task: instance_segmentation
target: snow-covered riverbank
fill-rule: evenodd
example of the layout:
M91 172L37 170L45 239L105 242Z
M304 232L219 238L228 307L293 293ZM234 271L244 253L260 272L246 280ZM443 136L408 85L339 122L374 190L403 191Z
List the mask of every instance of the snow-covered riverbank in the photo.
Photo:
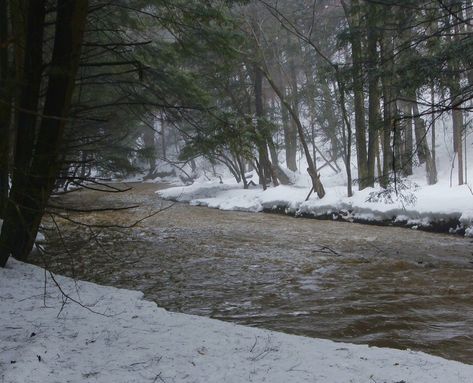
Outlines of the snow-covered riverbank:
M208 180L200 179L190 186L179 186L157 192L162 198L225 210L233 210L257 212L262 211L277 211L292 215L357 222L390 224L434 231L445 231L473 236L473 194L468 185L450 187L449 183L441 182L431 186L408 180L408 185L400 186L397 194L394 190L389 193L382 189L368 188L361 191L355 191L353 197L348 198L343 181L336 176L327 181L326 196L320 200L313 194L309 200L305 201L310 188L307 177L299 177L294 186L280 186L263 191L259 186L246 190L231 178L220 180ZM252 176L257 182L257 175Z
M0 330L0 379L2 383L25 382L200 382L283 382L366 383L370 382L397 383L448 382L469 383L473 381L473 366L432 356L422 353L347 344L295 336L236 325L206 318L168 312L145 300L140 292L112 288L85 282L75 282L68 278L55 276L62 290L87 308L64 298L48 273L38 267L10 260L7 269L0 269L0 318L3 324Z

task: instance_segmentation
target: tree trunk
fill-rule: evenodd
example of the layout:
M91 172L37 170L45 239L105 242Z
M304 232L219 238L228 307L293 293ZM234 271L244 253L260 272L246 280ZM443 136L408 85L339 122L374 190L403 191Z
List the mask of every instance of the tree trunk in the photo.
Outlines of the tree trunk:
M433 152L430 151L427 140L427 132L424 120L420 117L418 105L415 92L412 96L412 112L414 123L415 140L416 144L416 150L420 164L426 163L426 171L427 181L429 185L435 184L437 181L437 173L435 161L433 157ZM435 121L432 119L432 134L435 135ZM435 140L433 142L435 146Z
M60 155L66 122L71 102L82 43L88 5L88 0L59 0L58 3L54 44L42 119L36 142L28 179L28 193L19 206L15 206L10 203L7 216L3 226L0 238L0 265L4 265L10 254L19 259L25 260L32 248L46 204L52 191L56 179L61 168ZM41 1L34 1L29 4L37 4ZM44 2L41 10L44 15ZM19 212L11 214L11 210ZM26 194L25 190L20 191Z
M432 184L435 184L437 181L436 155L436 126L435 103L435 89L433 83L431 86L431 97L432 111L431 134L431 146L432 168L432 175L435 175L435 178L432 178ZM429 177L429 174L426 175Z
M156 167L156 152L155 131L149 127L145 127L145 130L143 134L143 139L147 160L148 158L149 173L147 174L151 175L155 171Z
M263 72L270 85L277 95L281 102L288 110L291 116L294 120L296 124L298 131L299 139L304 151L308 165L307 172L311 178L312 184L312 188L317 194L321 200L325 195L325 191L323 185L320 180L320 176L317 171L316 162L316 158L312 159L312 157L305 138L304 129L302 124L297 113L287 101L284 96L284 95L275 83L267 72Z
M8 15L7 0L0 0L0 89L0 217L3 217L7 205L9 186L9 152L10 132L9 128L10 124L11 106L11 88L9 85L9 58L8 29Z
M343 122L342 133L342 137L344 148L344 161L347 177L347 196L352 198L353 194L352 185L351 162L352 131L350 119L348 113L346 109L345 96L345 89L344 84L340 77L339 73L337 68L336 79L338 87L340 103L340 107L342 112Z
M399 130L400 134L398 135L400 142L398 142L398 145L401 149L400 167L402 170L403 175L407 176L412 175L412 166L413 148L412 125L413 118L412 115L412 106L411 102L407 102L403 100L398 102L401 113L399 120Z
M288 176L284 172L279 165L278 157L274 143L272 137L268 137L268 144L272 165L272 170L273 178L274 178L279 182L284 185L288 185L290 184L290 180Z
M17 69L22 69L21 80L21 86L16 104L17 108L16 125L16 143L13 174L12 175L12 186L6 208L4 212L4 221L0 237L0 266L4 266L10 254L21 259L25 258L17 248L22 245L22 236L27 238L33 235L29 231L27 217L24 211L26 202L30 197L30 163L32 155L36 128L36 114L38 109L42 70L42 55L45 9L45 0L29 1L25 11L26 29L24 56L23 63L17 63ZM24 26L21 22L21 16L18 16L17 30L22 30ZM21 57L22 48L16 49L17 59Z
M389 174L393 166L393 154L391 148L391 134L394 129L395 105L395 101L393 97L393 91L391 83L393 53L392 38L389 31L385 31L385 34L382 39L381 50L381 60L383 63L383 71L381 76L381 80L383 93L383 129L382 138L383 160L383 173L380 179L380 184L383 188L387 188L390 182Z
M281 103L281 113L282 121L284 136L284 146L285 150L286 164L287 168L293 171L297 171L297 163L296 159L297 155L297 142L295 146L291 139L291 131L294 127L293 123L289 118L289 113L286 107Z
M342 2L348 22L350 30L350 40L351 44L353 65L352 69L354 96L355 120L355 131L357 154L357 159L359 186L359 190L366 188L370 183L369 179L367 150L366 147L366 139L365 116L364 104L363 81L363 72L362 65L363 57L362 53L361 18L360 5L359 0L352 0L349 9L344 0Z
M339 156L340 152L339 145L339 141L337 135L338 128L338 123L334 108L337 102L334 102L327 78L323 74L319 74L319 81L322 92L322 97L325 107L325 111L327 126L325 131L330 140L330 144L331 148L330 153L330 157L337 169L339 169L338 165L336 161Z
M160 123L161 128L160 131L161 143L162 157L165 161L167 159L166 154L166 133L165 124L166 126L165 118L163 114L161 114Z
M369 117L368 134L368 172L366 185L373 187L375 178L375 167L376 155L378 152L378 133L381 127L380 106L379 83L379 77L377 73L378 61L377 45L378 39L378 34L376 30L378 14L377 10L378 6L373 3L369 3L368 8L367 48L368 54L367 60L368 66L368 84L369 100L368 113Z
M462 185L464 183L463 172L463 144L462 140L464 124L463 117L463 113L461 109L462 97L461 90L460 65L457 57L453 57L449 59L448 68L451 75L449 90L450 94L452 109L453 137L453 148L457 158L458 185ZM454 16L453 21L450 26L451 36L448 37L449 42L452 43L461 37L458 22ZM450 24L450 17L455 15L461 11L461 3L454 3L446 15L448 24Z
M286 163L288 168L293 171L297 171L297 164L296 160L297 154L297 127L292 118L286 126L285 124L286 129L284 132L284 136L286 155ZM291 54L288 51L289 70L290 84L292 103L294 110L298 110L299 105L297 75L296 66ZM287 43L290 47L290 32L287 32ZM281 72L281 79L285 77Z
M256 126L256 130L258 139L257 142L259 161L259 167L260 183L265 191L272 178L271 164L269 160L268 154L266 134L262 120L264 117L263 100L262 89L263 75L261 69L255 65L254 70L255 81L254 85L255 95L255 106Z

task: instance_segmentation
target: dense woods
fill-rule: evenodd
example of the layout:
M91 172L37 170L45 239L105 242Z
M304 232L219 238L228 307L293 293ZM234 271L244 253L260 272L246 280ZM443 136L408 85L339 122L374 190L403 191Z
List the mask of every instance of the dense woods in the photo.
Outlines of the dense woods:
M326 196L321 169L344 174L348 194L377 185L385 189L395 188L417 168L423 169L428 185L438 182L438 147L453 153L450 178L453 185L467 183L467 154L471 147L473 83L473 4L472 0L299 0L295 1L115 0L0 0L0 215L3 220L0 237L0 265L4 266L10 255L22 260L27 258L53 193L66 192L70 186L82 185L91 188L110 179L142 171L151 179L174 171L187 183L198 176L198 167L224 165L244 189L251 185L246 173L255 169L263 189L293 182L294 171L307 174L317 199ZM436 140L441 120L445 139L440 145Z

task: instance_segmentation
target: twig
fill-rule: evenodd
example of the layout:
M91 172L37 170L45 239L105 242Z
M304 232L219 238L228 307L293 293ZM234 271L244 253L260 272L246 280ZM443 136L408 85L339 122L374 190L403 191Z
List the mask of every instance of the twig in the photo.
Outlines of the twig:
M99 312L94 310L75 299L69 296L62 288L54 276L54 274L49 270L47 270L52 280L61 293L64 299L68 299L77 304L81 307L91 312L92 313L100 315L105 317L109 317L109 318L114 316L116 315L111 315ZM63 308L64 307L61 307L61 312ZM65 305L64 301L62 305Z

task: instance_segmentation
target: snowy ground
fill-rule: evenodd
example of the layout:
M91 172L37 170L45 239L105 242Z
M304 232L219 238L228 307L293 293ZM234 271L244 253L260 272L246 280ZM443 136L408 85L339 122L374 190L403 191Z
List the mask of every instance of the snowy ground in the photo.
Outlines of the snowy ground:
M55 277L64 292L87 307L83 307L63 297L50 276L38 267L10 260L7 269L0 269L0 318L2 325L0 332L0 381L4 383L23 382L202 382L268 382L379 383L429 383L436 382L473 383L473 366L432 356L422 353L339 343L290 335L241 326L201 317L168 312L143 299L143 293L70 280L59 276Z
M448 116L437 121L436 142L436 159L439 182L435 185L427 186L425 165L414 166L414 174L407 179L398 181L396 191L388 195L379 187L358 191L357 184L353 185L354 197L347 198L345 171L341 171L337 174L327 165L320 170L321 178L327 194L321 201L313 194L308 202L304 202L310 189L310 180L305 170L308 164L299 152L298 167L301 171L293 173L286 169L294 184L290 186L281 186L263 191L259 188L244 191L242 184L237 184L228 171L223 166L215 166L205 171L205 162L201 158L199 164L200 176L193 185L186 187L177 187L159 192L161 197L225 210L258 211L275 209L292 214L328 218L332 214L334 219L345 219L349 221L366 222L378 221L391 222L397 225L418 228L464 233L469 236L473 236L473 174L470 166L465 166L465 185L457 186L456 156L449 149L453 140L451 122ZM467 150L465 154L468 164L473 164L473 135L468 134L466 140ZM357 178L357 167L352 163L353 180ZM258 177L252 171L252 180L258 185ZM284 152L280 156L280 166L284 166ZM319 157L316 162L320 166L325 162ZM164 180L175 184L178 178ZM355 151L352 158L353 162L356 157ZM154 182L164 182L161 178ZM343 167L341 159L338 166ZM323 147L323 143L319 143L319 147Z
M232 178L225 178L222 183L218 180L198 179L193 185L176 187L157 192L161 197L224 210L235 210L255 212L278 209L291 214L319 217L324 216L351 221L390 221L396 224L417 228L428 227L432 225L440 225L444 222L452 222L451 231L464 230L466 235L473 236L473 194L468 185L450 186L449 182L440 181L435 185L427 186L420 176L404 181L405 189L400 186L399 193L382 194L382 189L368 188L362 191L354 190L354 197L348 198L342 175L326 175L321 179L325 182L326 196L319 200L314 193L306 203L306 197L310 189L308 177L296 174L295 184L291 186L280 186L263 191L259 186L246 190ZM253 174L253 179L257 182L257 175Z

